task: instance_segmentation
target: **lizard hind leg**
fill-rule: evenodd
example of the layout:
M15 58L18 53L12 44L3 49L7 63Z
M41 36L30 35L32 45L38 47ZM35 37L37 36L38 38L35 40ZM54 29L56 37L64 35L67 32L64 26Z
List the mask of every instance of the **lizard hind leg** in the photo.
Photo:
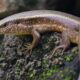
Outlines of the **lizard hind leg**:
M32 49L37 45L40 39L40 33L39 35L38 31L34 30L32 30L31 36L32 34L33 38L32 44L26 44L24 49L22 49L27 51L25 52L30 52L30 55L32 53Z
M61 48L63 49L61 54L63 54L66 49L70 44L69 37L67 32L63 31L62 34L62 38L59 46L56 46L51 52L52 54L48 57L51 59L56 51Z

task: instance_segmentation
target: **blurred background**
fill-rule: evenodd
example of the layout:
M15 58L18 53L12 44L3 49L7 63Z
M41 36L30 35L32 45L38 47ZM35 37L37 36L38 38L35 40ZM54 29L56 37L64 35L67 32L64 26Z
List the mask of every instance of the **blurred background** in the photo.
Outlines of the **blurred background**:
M41 9L56 10L61 11L72 14L78 16L80 16L80 0L0 0L0 18L2 18L6 16L10 15L14 13L25 11Z

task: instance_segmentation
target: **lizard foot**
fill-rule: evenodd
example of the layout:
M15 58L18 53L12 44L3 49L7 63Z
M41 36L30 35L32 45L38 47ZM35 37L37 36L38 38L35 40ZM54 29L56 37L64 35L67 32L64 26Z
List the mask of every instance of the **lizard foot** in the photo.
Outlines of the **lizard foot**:
M32 44L28 43L29 44L24 45L25 47L21 50L24 51L26 50L26 52L30 52L31 55L33 47Z
M63 55L64 52L66 48L65 45L61 45L56 47L51 51L52 54L47 58L51 59L56 51L61 48L63 48L61 55Z

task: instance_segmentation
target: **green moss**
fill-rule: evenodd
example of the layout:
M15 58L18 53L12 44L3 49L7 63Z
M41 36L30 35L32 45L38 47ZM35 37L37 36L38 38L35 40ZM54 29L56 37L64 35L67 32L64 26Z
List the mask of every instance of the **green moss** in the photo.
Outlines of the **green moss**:
M60 75L63 79L64 80L76 80L74 79L75 73L75 71L73 69L69 68L65 67L67 68L63 68L65 69L59 73L62 73Z
M79 48L75 47L70 51L65 53L67 54L64 54L64 57L63 57L66 62L71 62L75 57L76 56L78 55L78 49Z
M15 69L13 69L15 74L15 78L16 80L20 80L21 76L21 74L22 70L24 74L23 74L25 79L28 80L36 80L36 76L38 80L46 80L51 77L56 75L56 79L54 78L55 79L53 80L57 80L57 76L62 79L65 80L74 80L75 74L75 72L73 68L72 69L67 67L65 67L65 65L63 63L68 62L68 63L72 61L73 61L73 60L77 54L78 53L77 51L77 47L70 49L72 50L65 51L63 55L60 55L60 53L56 52L55 53L53 56L53 60L52 58L51 60L46 58L45 55L48 53L54 48L59 45L59 42L60 38L58 38L54 33L48 34L49 33L42 35L42 38L38 45L33 49L32 54L29 58L29 59L26 58L24 54L22 55L24 56L17 56L17 60L16 60L15 64L13 64L13 68ZM24 67L25 69L25 65L26 65L30 62L36 60L41 62L41 63L38 67L36 63L35 66L30 70L31 69L23 71ZM60 58L65 61L61 63L63 64L62 65L58 64L53 64L49 62L51 62L55 60L55 59L59 59ZM22 64L18 62L17 62L19 58L23 58L26 62ZM1 53L0 54L0 60L4 60L2 59L5 58L6 55L5 55ZM37 69L40 69L41 70L38 74ZM0 67L2 68L2 66L0 63ZM29 41L28 38L27 41ZM1 46L0 46L1 48L3 47ZM50 52L49 56L51 54ZM25 41L26 43L26 40Z
M21 73L23 69L23 68L22 64L17 61L15 65L15 70L14 68L15 72L15 78L19 80L21 75Z

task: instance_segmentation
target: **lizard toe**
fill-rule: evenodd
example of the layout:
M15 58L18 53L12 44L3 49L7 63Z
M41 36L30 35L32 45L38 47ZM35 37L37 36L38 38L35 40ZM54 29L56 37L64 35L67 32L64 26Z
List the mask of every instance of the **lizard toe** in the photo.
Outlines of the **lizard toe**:
M24 51L29 52L31 55L33 47L31 44L25 44L27 45L23 45L26 46L21 50Z

